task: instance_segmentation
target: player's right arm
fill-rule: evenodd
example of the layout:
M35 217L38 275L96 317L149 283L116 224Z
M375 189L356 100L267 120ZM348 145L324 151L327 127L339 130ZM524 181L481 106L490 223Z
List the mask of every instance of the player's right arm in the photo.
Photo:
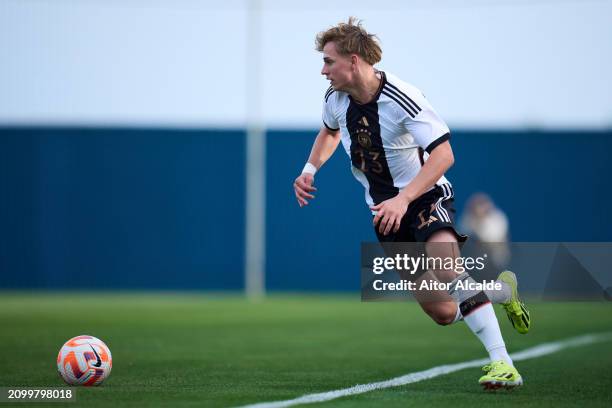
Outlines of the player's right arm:
M340 131L331 129L326 126L322 126L315 140L309 157L308 162L318 170L332 155L336 149L340 141ZM294 187L296 198L300 207L308 205L308 199L312 199L316 198L311 194L317 189L313 186L314 180L314 174L303 171L301 175L297 177L294 183Z

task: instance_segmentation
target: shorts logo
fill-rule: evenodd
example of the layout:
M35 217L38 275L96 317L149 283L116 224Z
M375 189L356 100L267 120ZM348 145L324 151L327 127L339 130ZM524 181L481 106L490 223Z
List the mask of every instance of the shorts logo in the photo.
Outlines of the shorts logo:
M364 148L369 149L372 145L371 137L370 139L371 134L368 130L364 129L358 129L357 132L357 139L358 143Z
M417 227L420 231L423 227L427 227L432 223L439 220L438 219L438 218L430 214L429 219L426 220L423 214L426 210L422 210L418 215L419 218L421 222L419 226Z

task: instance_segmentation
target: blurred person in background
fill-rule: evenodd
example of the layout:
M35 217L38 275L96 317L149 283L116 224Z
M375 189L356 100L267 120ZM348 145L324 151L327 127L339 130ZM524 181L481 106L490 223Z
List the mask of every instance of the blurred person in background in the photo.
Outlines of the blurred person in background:
M502 270L508 266L510 259L509 236L509 223L506 214L500 209L495 204L489 196L483 192L479 192L472 195L468 200L459 224L462 231L469 235L484 252L488 254L491 266L498 270Z

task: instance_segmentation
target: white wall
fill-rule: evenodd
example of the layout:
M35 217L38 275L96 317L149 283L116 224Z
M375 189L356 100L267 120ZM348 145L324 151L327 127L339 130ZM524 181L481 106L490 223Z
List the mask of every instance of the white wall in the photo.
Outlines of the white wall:
M318 127L322 97L328 85L320 75L321 57L313 48L315 33L353 14L365 20L365 27L380 36L384 52L381 67L420 87L451 126L470 127L612 127L612 1L479 0L455 1L388 1L372 6L373 2L360 0L284 2L280 0L262 0L261 111L267 126ZM252 61L247 52L247 0L228 0L222 4L191 0L88 0L0 0L0 124L62 124L180 126L244 126L247 114L247 86Z

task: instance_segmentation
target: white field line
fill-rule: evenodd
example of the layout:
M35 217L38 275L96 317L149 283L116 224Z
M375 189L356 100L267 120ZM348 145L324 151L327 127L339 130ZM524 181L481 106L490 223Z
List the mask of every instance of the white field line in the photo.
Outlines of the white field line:
M481 366L489 363L489 359L478 359L455 364L443 365L435 367L422 371L411 373L384 381L358 385L348 388L320 393L304 395L295 399L270 402L263 402L244 406L241 408L282 408L296 405L323 402L347 396L365 393L371 391L405 385L422 381L468 368ZM512 360L517 361L535 358L551 354L567 348L575 347L612 340L612 332L599 334L589 334L558 341L542 344L511 354Z

